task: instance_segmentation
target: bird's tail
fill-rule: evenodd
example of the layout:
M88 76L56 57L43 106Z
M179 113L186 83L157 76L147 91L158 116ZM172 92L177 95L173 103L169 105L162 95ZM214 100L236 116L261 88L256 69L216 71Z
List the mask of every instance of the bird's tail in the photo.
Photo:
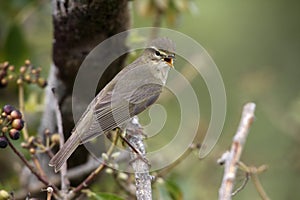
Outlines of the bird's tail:
M54 167L55 172L58 172L61 168L62 166L67 160L79 145L80 143L80 137L77 133L76 131L75 131L62 147L50 161L49 164L49 166Z

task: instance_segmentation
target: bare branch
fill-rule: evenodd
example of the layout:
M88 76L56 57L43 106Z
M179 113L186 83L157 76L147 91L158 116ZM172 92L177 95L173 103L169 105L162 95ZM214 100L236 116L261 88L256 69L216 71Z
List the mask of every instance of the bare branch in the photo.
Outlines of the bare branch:
M57 124L60 143L59 141L60 148L64 147L63 146L65 141L64 140L63 126L62 117L59 106L58 100L55 93L55 88L52 88L53 95L54 95L55 111ZM61 189L63 193L66 193L68 189L69 183L69 181L67 177L67 163L65 163L61 168L60 174L61 176Z
M128 140L131 144L140 154L141 155L137 154L135 150L131 148L131 158L133 161L132 160L131 164L135 172L136 188L136 194L137 200L152 200L152 196L151 183L152 178L150 174L149 175L149 170L150 166L149 166L148 162L145 162L145 156L146 152L144 143L143 142L143 134L141 126L138 121L138 118L135 116L128 124L126 128L126 132L128 133ZM140 159L142 155L143 159Z
M71 199L77 194L84 189L88 187L97 176L106 166L106 164L104 160L103 161L95 170L94 170L90 173L88 177L83 180L78 186L71 191L69 193L67 197L69 199ZM107 157L109 158L113 152L117 138L118 137L115 137L109 148L106 153Z
M233 139L232 145L230 151L225 153L226 155L227 156L222 156L222 161L218 160L221 162L225 163L224 175L223 178L221 186L219 190L219 200L231 200L234 183L239 160L240 160L241 155L246 139L248 135L249 129L253 121L254 117L255 106L257 106L253 103L248 103L244 106L243 110L241 120L237 131Z
M78 166L68 170L67 175L68 178L72 180L78 179L78 177L80 177L83 175L87 174L96 169L99 164L95 161L92 159L89 160L89 161L84 164ZM28 194L28 192L33 193L39 192L41 189L41 188L45 186L45 184L38 182L34 183L36 184L29 185L29 188L18 190L20 191L16 191L15 196L16 199L25 199ZM51 182L54 186L59 184L61 181L61 179L59 175L54 174L53 176L49 177L49 182Z
M35 177L45 185L47 186L51 186L53 188L54 192L54 193L58 193L58 189L55 185L51 185L47 179L46 177L40 175L32 165L30 164L22 153L18 151L6 136L3 137L6 137L8 144L13 151L22 161L28 168L31 172L31 173L35 175Z

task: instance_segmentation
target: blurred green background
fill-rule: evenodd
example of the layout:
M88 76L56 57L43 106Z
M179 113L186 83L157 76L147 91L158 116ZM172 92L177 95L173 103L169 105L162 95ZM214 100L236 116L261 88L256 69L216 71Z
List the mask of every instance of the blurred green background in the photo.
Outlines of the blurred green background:
M180 13L171 25L163 18L162 26L174 29L188 35L196 40L206 49L217 65L222 75L226 89L227 97L227 114L224 129L216 147L206 159L199 161L196 153L191 155L172 171L172 177L183 191L184 199L217 199L223 173L223 168L217 165L216 161L224 151L230 147L231 141L238 125L243 104L249 101L254 101L257 105L256 118L251 130L241 160L250 165L258 166L266 163L270 167L266 172L260 175L261 182L271 199L300 199L299 183L300 179L300 134L300 22L300 2L296 1L271 0L263 1L212 0L208 1L200 0L192 3L189 11ZM8 1L0 0L0 54L1 62L8 60L17 66L21 65L26 58L30 58L34 64L46 68L51 64L52 27L51 22L51 5L48 1L26 0L16 0ZM200 106L204 127L200 130L205 131L205 124L209 123L210 109L209 97L204 84L202 80L194 80L193 86L199 85L200 90L199 97L203 96ZM154 23L152 16L141 16L138 11L138 7L132 6L132 27L141 27L150 26ZM260 198L250 181L245 189L238 194L235 199L251 200ZM1 91L0 103L4 105L5 96L9 96L9 90ZM242 183L243 175L239 173L238 184ZM5 187L5 180L1 179L1 184Z

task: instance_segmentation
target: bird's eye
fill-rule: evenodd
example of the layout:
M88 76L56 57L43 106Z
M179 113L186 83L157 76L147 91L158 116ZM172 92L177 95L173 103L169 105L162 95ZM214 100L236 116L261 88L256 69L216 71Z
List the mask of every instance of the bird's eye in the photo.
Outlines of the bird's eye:
M155 51L155 55L157 56L161 56L160 52L159 51Z

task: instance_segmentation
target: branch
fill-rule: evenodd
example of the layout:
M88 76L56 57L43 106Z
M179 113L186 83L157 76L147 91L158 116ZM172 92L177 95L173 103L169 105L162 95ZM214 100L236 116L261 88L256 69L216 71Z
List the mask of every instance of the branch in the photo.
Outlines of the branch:
M54 193L58 193L59 190L58 189L55 185L51 185L47 179L39 174L35 169L26 159L23 154L18 151L6 136L3 136L7 138L6 139L8 143L8 144L13 151L22 161L28 168L31 172L32 173L36 176L36 178L40 181L45 185L47 186L51 186L53 188L54 192Z
M54 96L55 109L56 117L57 124L59 137L60 139L59 143L61 148L63 147L65 140L64 142L63 125L62 118L59 106L58 100L55 93L55 88L52 88L52 92ZM61 178L61 189L63 193L67 193L69 183L70 183L68 179L66 173L67 175L67 163L64 163L62 167L60 172Z
M98 162L97 162L92 159L89 160L89 161L84 164L78 166L68 170L67 175L68 178L72 180L75 180L84 175L89 173L95 169L99 165ZM20 191L16 191L14 195L16 199L25 199L28 194L28 192L32 193L36 193L42 190L41 189L45 184L38 182L36 182L36 183L29 186L29 188L18 190ZM53 183L51 184L54 185L58 185L61 181L61 179L59 175L54 174L53 176L49 177L49 182Z
M75 188L68 194L67 199L72 199L74 196L85 188L87 188L91 183L97 176L106 166L106 161L102 160L104 161L99 165L98 166L95 170L90 173L90 175L86 178ZM117 137L115 137L108 150L106 153L107 157L109 158L113 152L114 148L116 143Z
M143 142L143 134L141 126L138 121L138 118L135 116L128 124L126 128L126 133L127 133L129 137L128 138L129 144L130 142L134 149L130 148L131 150L131 158L133 161L132 160L131 164L135 172L136 188L136 194L137 200L150 200L152 199L152 195L151 184L152 176L150 176L149 171L150 166L149 166L148 162L145 162L145 156L146 152L144 143ZM137 151L141 154L137 154L136 152Z
M224 175L223 178L221 186L219 190L219 200L231 200L233 187L236 175L236 173L238 165L245 142L248 135L249 129L253 121L254 117L255 104L253 103L248 103L244 106L243 110L241 120L237 131L233 139L231 150L224 153L221 159L218 160L219 163L225 163Z
M100 43L111 36L127 30L130 25L130 15L129 11L128 0L112 0L110 1L98 0L78 1L72 0L51 0L53 9L52 19L53 23L53 33L52 62L49 75L49 86L56 88L56 96L60 106L60 111L62 116L65 138L68 138L74 126L71 101L76 98L76 107L79 111L87 105L86 98L82 98L82 94L74 95L73 92L74 82L81 65L88 54ZM43 131L47 128L52 132L56 132L55 109L53 103L53 95L47 89L45 97L46 106L45 107L39 134L43 139ZM98 80L99 86L99 90L103 87L121 70L124 65L126 54L117 59L106 69L105 65L99 66L97 61L93 62L98 69L105 71L100 80L97 72L91 79ZM77 166L80 163L85 162L88 155L86 151L77 150L74 154L68 161L69 167ZM105 53L110 54L116 50L122 50L127 48L125 44L126 36L116 45L111 45L109 49L106 49ZM47 165L48 158L43 157ZM48 165L42 167L47 169Z

